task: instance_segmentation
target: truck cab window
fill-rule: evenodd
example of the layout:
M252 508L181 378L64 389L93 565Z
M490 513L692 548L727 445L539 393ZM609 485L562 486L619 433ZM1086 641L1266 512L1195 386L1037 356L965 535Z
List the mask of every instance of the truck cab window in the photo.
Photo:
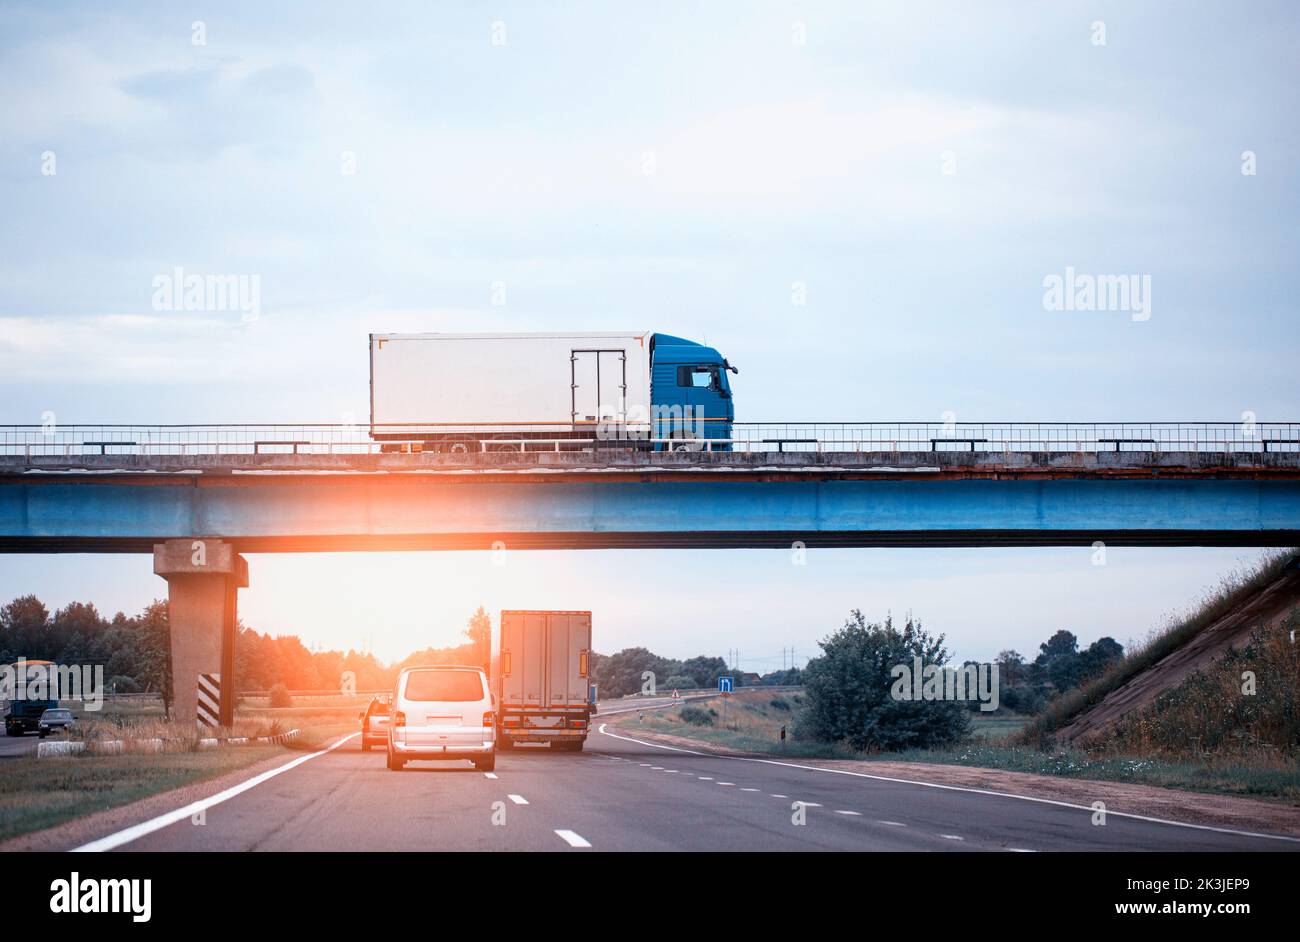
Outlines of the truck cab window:
M682 366L678 368L678 387L711 388L716 387L716 367Z

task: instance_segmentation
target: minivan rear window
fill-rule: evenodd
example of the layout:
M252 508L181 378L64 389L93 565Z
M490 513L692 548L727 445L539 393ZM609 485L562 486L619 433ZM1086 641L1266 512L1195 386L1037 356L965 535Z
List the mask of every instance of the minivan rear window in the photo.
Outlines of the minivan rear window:
M463 702L480 700L484 698L484 692L480 674L476 671L464 670L427 670L411 672L406 680L405 698L416 701Z

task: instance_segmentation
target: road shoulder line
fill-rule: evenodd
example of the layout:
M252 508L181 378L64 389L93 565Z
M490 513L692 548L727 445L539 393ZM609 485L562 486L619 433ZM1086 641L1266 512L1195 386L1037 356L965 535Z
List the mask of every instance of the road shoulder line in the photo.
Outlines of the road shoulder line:
M1094 813L1092 807L1059 800L913 779L906 779L848 770L805 765L786 761L699 751L632 738L607 731L606 724L602 723L597 730L603 735L645 746L705 757L772 765L809 771L843 775L880 781L1039 803ZM1300 844L1300 838L1284 835L1270 834L1173 820L1127 812L1106 810L1107 817L1119 817L1159 824L1238 836Z
M358 732L346 735L321 750L298 757L208 797L74 848L72 852L103 852L125 845L222 803L247 791L268 780L338 748L361 734Z

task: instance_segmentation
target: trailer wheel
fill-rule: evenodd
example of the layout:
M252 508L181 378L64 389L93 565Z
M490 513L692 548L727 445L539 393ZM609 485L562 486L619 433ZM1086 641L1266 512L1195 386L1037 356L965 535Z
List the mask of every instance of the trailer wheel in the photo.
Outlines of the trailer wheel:
M479 771L486 772L490 772L494 771L495 765L495 754L491 753L486 758L473 760L474 765Z
M500 736L497 742L497 750L509 750L513 748L514 744L510 737Z

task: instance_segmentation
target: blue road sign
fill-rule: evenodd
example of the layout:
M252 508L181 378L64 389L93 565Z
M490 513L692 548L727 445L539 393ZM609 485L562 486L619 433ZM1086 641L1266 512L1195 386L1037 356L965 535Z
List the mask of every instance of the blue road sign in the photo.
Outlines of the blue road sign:
M729 693L733 692L734 677L728 676L720 676L718 679L718 688L720 693Z

